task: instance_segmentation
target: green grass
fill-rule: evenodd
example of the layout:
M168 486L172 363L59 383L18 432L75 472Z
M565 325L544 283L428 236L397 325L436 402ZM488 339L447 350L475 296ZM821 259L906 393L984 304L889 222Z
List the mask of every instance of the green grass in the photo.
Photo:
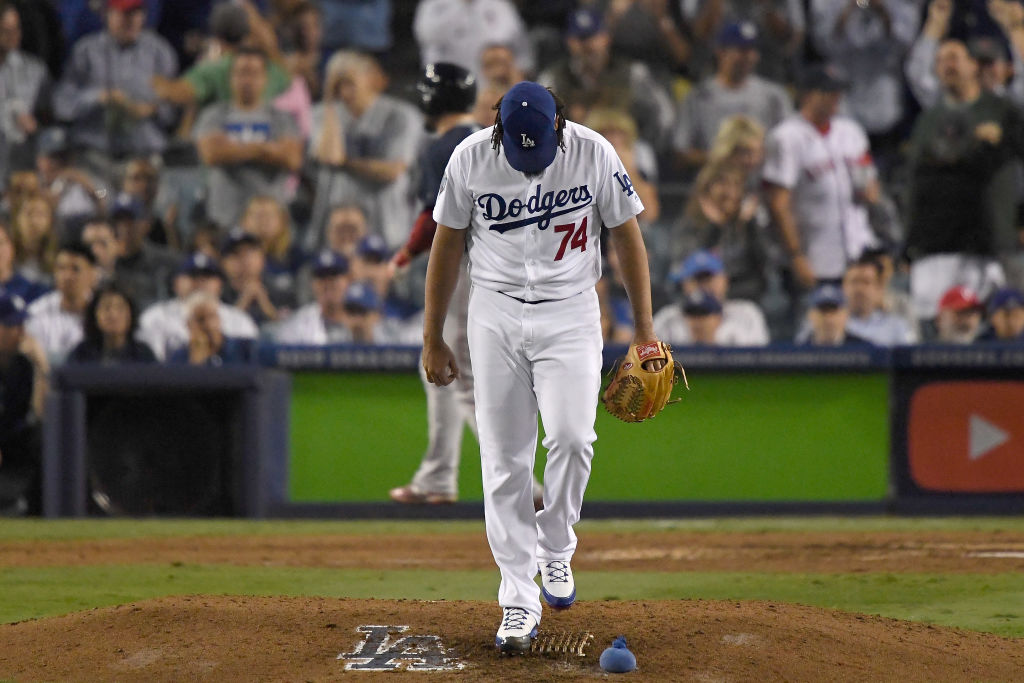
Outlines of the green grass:
M53 540L195 536L363 534L369 535L483 532L483 521L307 521L211 519L207 520L183 519L73 519L51 520L29 519L3 519L0 523L0 540ZM1024 517L932 517L924 518L902 517L753 517L749 518L680 520L676 519L607 520L581 521L576 528L580 533L617 531L622 532L686 531L711 533L730 532L762 533L767 532L840 531L845 532L914 531L978 531L1024 533Z
M71 567L0 568L0 623L55 615L169 595L196 594L229 594L494 600L498 581L497 571L432 571L417 569L394 571L279 567L242 567L175 563ZM1024 638L1024 586L1024 580L1018 572L992 575L891 573L811 574L712 572L672 573L586 572L580 579L581 599L757 599L810 605L979 630ZM483 522L169 520L87 519L79 520L4 520L0 525L0 541L99 539L221 535L402 534L440 535L461 532L483 534ZM576 526L582 537L591 532L685 531L723 533L900 531L918 533L968 531L1024 533L1024 518L890 518L782 517L690 520L585 521Z
M65 568L16 568L0 572L0 593L6 597L0 607L0 622L18 621L170 595L199 594L230 594L316 596L398 599L494 600L498 579L497 571L360 570L172 564ZM1024 638L1024 583L1019 574L974 575L952 574L781 574L721 572L664 573L587 572L577 578L581 599L598 600L679 599L753 599L802 604L971 629Z

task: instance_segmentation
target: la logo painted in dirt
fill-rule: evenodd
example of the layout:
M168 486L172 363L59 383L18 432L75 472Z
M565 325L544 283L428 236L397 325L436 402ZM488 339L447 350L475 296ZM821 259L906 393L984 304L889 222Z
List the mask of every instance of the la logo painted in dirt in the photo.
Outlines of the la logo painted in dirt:
M390 636L402 634L410 628L404 625L393 626L381 625L361 625L356 630L364 635L364 639L354 647L352 652L339 654L336 659L345 661L345 671L394 671L402 669L413 671L452 671L464 668L464 663L449 655L439 636L433 635L417 635L403 636L392 642Z

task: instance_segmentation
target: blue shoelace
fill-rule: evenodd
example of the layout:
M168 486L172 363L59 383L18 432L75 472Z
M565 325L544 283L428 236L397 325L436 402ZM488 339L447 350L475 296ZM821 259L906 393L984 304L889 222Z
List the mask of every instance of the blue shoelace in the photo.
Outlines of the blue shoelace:
M513 607L505 609L502 626L502 629L509 630L521 629L525 627L528 616L526 609Z
M545 564L545 575L547 580L552 583L558 582L569 583L569 564L563 561L552 561Z

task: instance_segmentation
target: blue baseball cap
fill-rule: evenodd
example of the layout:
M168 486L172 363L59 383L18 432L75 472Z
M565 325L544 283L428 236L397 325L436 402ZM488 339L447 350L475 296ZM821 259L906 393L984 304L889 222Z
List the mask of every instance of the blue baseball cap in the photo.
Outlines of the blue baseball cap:
M691 254L671 275L671 279L678 282L684 280L691 279L703 274L716 274L724 272L724 265L721 259L711 252L706 250L700 250Z
M811 305L815 308L837 308L845 306L845 297L842 290L839 286L831 284L824 284L818 286L814 291L811 298Z
M556 127L556 104L553 96L546 88L535 82L523 81L513 86L501 100L500 114L503 130L502 145L509 164L518 171L531 174L539 173L553 162L558 148Z
M142 217L144 210L142 203L136 196L125 192L120 192L116 197L110 211L111 221L126 216L134 220L137 220Z
M178 271L180 274L197 275L202 274L223 277L222 271L216 261L206 254L202 252L195 252L185 259L180 266Z
M375 234L369 234L362 239L359 243L356 250L359 257L370 257L380 261L387 259L390 254L386 242L382 236Z
M716 46L726 48L730 47L744 49L756 47L759 35L755 24L748 21L729 23L722 27L716 38Z
M379 310L381 304L380 299L372 283L365 281L356 281L349 285L346 291L344 299L344 305L346 309L356 309L365 312L371 312Z
M226 255L231 253L241 245L261 246L259 238L254 234L237 225L229 231L221 247L221 254Z
M692 316L702 316L716 314L721 314L723 310L722 305L714 295L704 290L698 289L685 297L683 301L683 310L685 315Z
M3 291L0 295L0 325L7 327L16 327L23 324L27 316L26 306L24 300L19 296Z
M573 38L584 39L588 38L601 32L604 28L604 21L600 12L590 7L581 7L570 13L567 24L566 35Z
M347 274L349 270L349 263L345 256L330 249L324 249L311 259L312 275L315 277L328 277Z
M1000 310L1024 307L1024 293L1014 288L1003 288L993 293L989 300L987 308L990 315Z

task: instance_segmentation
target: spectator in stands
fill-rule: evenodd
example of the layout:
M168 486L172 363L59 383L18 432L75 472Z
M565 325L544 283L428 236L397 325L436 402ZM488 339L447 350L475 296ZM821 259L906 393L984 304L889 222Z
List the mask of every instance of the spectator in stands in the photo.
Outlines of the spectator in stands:
M10 169L30 165L34 158L32 143L40 127L40 120L49 117L50 101L50 78L45 64L35 56L21 50L21 17L16 5L6 0L0 3L0 91L5 95L0 100L0 185L5 185Z
M252 363L254 359L252 340L225 336L222 327L218 300L208 292L196 291L185 300L184 308L188 331L188 345L173 352L168 359L168 363L215 367Z
M715 39L716 72L697 84L682 103L673 134L673 147L682 165L693 167L704 164L720 127L728 117L743 114L748 116L765 128L771 128L779 124L792 110L790 96L781 85L754 74L759 58L757 28L752 22L726 24Z
M876 154L885 139L885 147L895 152L896 137L886 137L903 118L903 82L902 77L904 57L915 36L919 21L920 0L811 0L811 25L815 48L829 61L843 65L851 83L845 99L850 115L860 123L871 137Z
M311 96L315 101L320 98L326 56L322 46L324 35L323 10L318 4L309 0L299 0L288 10L281 28L284 56L284 63L290 73L302 77Z
M656 152L646 141L639 139L636 123L628 113L616 108L594 108L589 113L583 124L604 136L614 147L633 186L644 205L644 210L637 217L642 226L657 221L660 215L660 203L657 192L658 171Z
M415 158L423 133L423 118L415 107L383 92L387 78L377 63L371 56L342 50L334 55L328 64L323 103L314 113L314 133L311 140L311 156L321 167L317 177L311 229L318 230L325 223L329 209L341 203L358 202L366 209L369 231L383 236L391 247L396 248L402 244L413 221L411 181L408 170Z
M553 89L566 104L566 118L582 122L591 108L598 107L621 108L633 115L640 137L656 147L667 141L675 115L672 101L665 89L653 78L648 68L643 63L617 59L611 53L611 36L600 13L596 9L584 7L574 11L570 16L566 37L567 57L544 70L537 78L538 82Z
M57 220L62 226L74 230L85 218L102 212L107 192L105 187L83 169L72 163L70 145L65 131L61 128L50 128L41 132L37 140L36 166L42 187L50 196L54 202Z
M754 23L758 31L760 53L759 72L766 77L779 81L790 81L793 71L793 63L803 42L805 27L805 3L800 0L681 0L680 4L684 20L691 26L694 39L694 52L689 64L689 73L703 77L710 69L712 39L728 24L746 21Z
M136 340L137 322L137 309L135 303L126 289L112 281L101 285L96 291L85 312L84 318L83 339L69 354L67 362L75 364L96 364L111 365L129 363L151 363L157 361L153 352L144 342Z
M699 250L707 250L716 253L723 263L729 282L729 290L735 297L757 302L761 300L767 289L765 227L758 224L757 203L744 202L744 187L745 177L742 169L726 161L706 165L698 175L683 217L673 228L669 252L673 263L680 263L685 256Z
M1024 154L1024 118L1008 100L982 90L978 77L978 64L961 41L950 39L943 41L937 53L936 68L944 96L917 118L909 145L906 255L911 262L911 290L916 314L923 320L935 317L939 297L955 284L965 284L984 296L1004 281L1003 265L1012 266L1012 255L1018 248L1015 201L1016 191L1013 160Z
M483 47L480 56L480 67L477 85L477 103L473 111L473 117L479 126L487 127L494 124L494 105L512 85L526 79L525 74L516 62L516 56L512 48L505 44L497 43Z
M685 323L689 333L689 340L688 344L696 346L711 346L728 345L728 340L719 341L719 333L723 320L723 311L721 303L711 294L703 290L696 290L684 297L682 308Z
M386 244L380 236L374 235L368 235L359 242L354 257L351 261L352 279L367 282L371 284L382 302L386 299L392 275L388 267L389 260L391 253Z
M761 185L761 172L764 161L765 128L751 117L741 114L728 117L721 122L710 149L708 163L719 163L726 162L740 168L744 174L746 191L759 190Z
M42 368L37 367L31 357L22 352L25 338L24 325L26 318L25 304L18 296L0 291L0 475L6 482L17 482L12 500L0 499L0 508L10 509L17 513L39 514L41 506L40 471L41 444L39 430L32 410L39 405L33 400L40 386L45 386L45 358Z
M945 291L938 303L938 314L935 321L937 333L936 342L948 344L973 344L981 334L984 307L974 291L968 287L957 285Z
M344 307L345 292L349 281L349 262L342 254L325 248L311 260L312 286L314 301L300 308L277 329L276 341L281 344L320 346L351 341L351 334L346 326Z
M62 244L56 255L54 270L55 291L39 298L28 309L29 317L26 328L30 335L37 340L46 354L51 364L57 365L63 362L69 352L81 341L83 332L83 315L91 299L97 280L94 255L88 247L78 242Z
M109 221L101 217L95 217L86 222L82 232L82 241L93 253L96 260L97 276L99 281L114 279L117 263L121 248L113 227Z
M48 287L40 283L28 279L18 272L15 266L15 242L11 235L11 231L7 224L0 222L0 290L8 294L19 297L26 305L32 302L49 291Z
M106 169L105 159L161 152L167 144L166 130L173 123L174 113L170 107L160 105L151 86L154 76L169 78L177 74L177 57L170 45L159 35L145 28L145 0L107 0L105 20L107 30L86 36L76 43L54 96L55 112L60 119L69 123L74 144L96 154L95 168Z
M169 358L172 353L188 344L189 334L186 323L185 303L189 296L196 292L204 292L220 302L218 311L223 330L228 336L234 338L255 339L259 332L251 317L243 311L220 301L223 288L223 274L216 261L204 253L196 252L183 261L173 282L175 298L154 304L144 311L140 318L140 339L146 341L159 359Z
M250 51L256 50L268 55L266 45L260 46L260 40L253 31L253 20L259 21L259 14L243 5L232 2L220 2L210 14L209 26L215 45L211 48L209 57L198 62L180 78L173 80L156 75L152 82L152 88L160 99L181 106L195 106L200 108L213 104L230 102L233 98L232 89L233 68L235 59L240 50ZM266 78L259 93L259 99L269 101L285 92L291 84L291 76L285 67L269 56L266 60ZM262 31L266 26L258 26Z
M902 318L906 323L913 339L921 340L921 332L918 318L914 313L911 299L905 279L905 273L901 272L898 285L896 276L895 261L893 254L885 248L878 247L865 250L861 257L875 260L880 266L882 273L882 309L886 312Z
M847 330L847 322L849 318L849 311L841 288L832 284L822 284L815 289L810 298L810 307L806 314L810 329L810 334L803 345L822 347L870 346L870 343Z
M208 217L222 227L233 226L240 217L242 208L254 196L270 196L285 204L287 200L289 174L298 170L302 162L302 144L293 118L265 103L261 96L266 86L268 62L266 56L257 50L241 49L234 55L231 66L231 101L215 104L203 110L196 124L195 137L200 159L210 167L206 210Z
M917 341L906 321L902 318L885 310L883 306L883 268L880 262L869 255L859 259L848 266L843 280L843 294L848 303L849 315L846 325L848 331L876 346L888 347L911 344Z
M13 215L23 199L42 190L40 176L33 170L12 171L6 178L6 182L3 192L2 206L0 204L0 211L9 216Z
M1019 105L1024 103L1024 63L1022 57L1024 46L1024 9L1017 1L995 0L988 7L998 10L992 15L1003 36L979 35L970 40L971 53L979 63L981 85L983 89L1011 99ZM947 38L960 35L953 30L953 19L956 8L953 0L930 0L925 22L907 57L904 69L908 86L921 107L926 109L937 104L942 96L943 88L936 64L940 44Z
M275 288L273 279L266 271L266 256L259 238L237 226L230 231L221 250L221 265L226 277L227 287L222 295L222 300L247 313L258 325L277 320L295 308L295 293L291 282L285 288Z
M47 195L42 192L25 197L16 208L13 220L13 239L15 251L15 263L18 274L29 281L44 286L49 286L53 280L53 267L58 240L54 217L54 209Z
M724 346L759 346L768 344L770 340L764 316L758 305L750 301L728 298L729 282L721 259L707 251L698 251L688 257L674 275L673 279L681 284L681 302L667 305L657 312L654 318L654 330L660 338L671 343L690 344L689 328L684 319L686 297L702 292L710 294L721 305L721 323L715 331L717 343Z
M640 61L646 64L658 81L667 85L675 74L685 68L692 51L690 42L680 28L667 1L631 0L622 0L609 3L605 17L612 34L612 52L622 58Z
M509 0L420 0L413 21L413 32L420 49L421 65L439 62L453 63L480 75L480 56L484 47L495 44L507 45L515 51L516 61L525 72L532 73L534 68L533 55L525 26L514 3Z
M168 282L177 265L177 258L167 249L151 242L148 238L151 228L150 219L146 214L141 201L133 195L122 193L117 196L111 208L110 218L118 243L118 257L115 271L116 277L136 301L144 307L168 296Z
M372 283L368 281L353 281L347 286L343 303L342 319L349 335L349 342L355 344L377 345L400 344L412 345L421 343L422 325L413 330L394 319L382 317L383 302L377 293Z
M358 203L349 202L337 205L331 208L324 234L324 245L350 259L354 258L358 245L369 233L366 213Z
M341 48L355 49L375 54L379 57L386 57L391 49L393 41L391 28L392 18L391 0L359 0L355 2L348 0L317 0L323 12L324 30L324 50L329 54ZM478 28L485 30L490 27L485 25Z
M877 202L882 192L871 162L868 138L859 123L836 114L845 84L830 67L809 67L803 76L798 101L798 111L769 132L766 144L766 159L763 171L767 203L789 262L785 274L795 313L801 292L811 290L821 281L839 283L847 264L877 242L870 227L866 205Z
M1014 288L1003 288L993 293L987 305L988 325L976 341L1018 343L1024 341L1024 293Z
M295 279L305 260L303 253L293 242L290 216L286 208L272 197L258 196L250 200L242 217L240 224L243 229L257 237L265 255L265 268L267 276L271 281L267 285L274 291L289 291L295 289Z
M121 183L121 192L134 196L141 202L143 212L150 226L147 238L154 243L165 246L180 253L183 245L174 224L176 207L170 209L163 215L158 212L156 204L160 180L160 170L149 157L138 157L127 161Z

